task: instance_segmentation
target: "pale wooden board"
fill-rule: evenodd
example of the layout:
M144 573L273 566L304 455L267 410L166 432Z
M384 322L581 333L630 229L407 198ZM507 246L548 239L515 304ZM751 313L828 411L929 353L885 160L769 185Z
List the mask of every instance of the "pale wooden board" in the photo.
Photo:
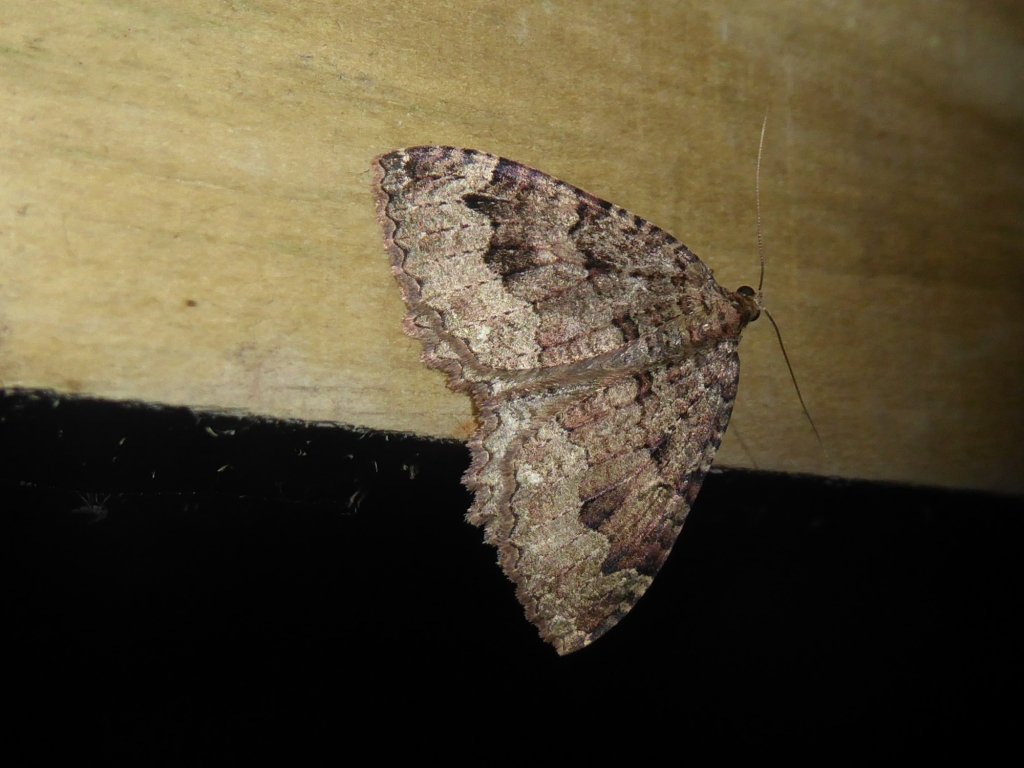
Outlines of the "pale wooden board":
M761 117L771 110L761 190L769 264L766 290L824 444L819 446L802 415L770 327L760 320L746 332L739 401L719 464L1022 492L1023 350L1024 236L1024 28L1019 3L583 3L264 2L260 3L48 3L6 2L0 41L0 388L30 388L463 437L473 424L468 400L445 390L441 376L420 366L417 345L400 333L401 301L388 271L369 189L373 156L412 143L445 143L486 149L538 167L661 224L697 252L728 287L757 282L753 173Z

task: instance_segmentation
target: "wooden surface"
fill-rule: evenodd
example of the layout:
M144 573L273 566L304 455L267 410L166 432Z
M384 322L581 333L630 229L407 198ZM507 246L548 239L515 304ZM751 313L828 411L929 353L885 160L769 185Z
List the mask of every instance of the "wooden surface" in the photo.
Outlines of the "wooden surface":
M6 2L0 37L0 385L452 436L465 436L473 425L469 403L418 363L418 346L400 333L401 301L388 269L369 191L371 158L396 147L429 142L471 146L511 157L583 187L665 227L698 253L728 288L757 281L753 174L761 116L770 109L761 193L769 262L765 290L824 444L819 446L804 419L770 326L755 322L741 344L743 374L735 416L718 464L1023 492L1024 257L1024 22L1018 3L638 3L314 2L38 3Z

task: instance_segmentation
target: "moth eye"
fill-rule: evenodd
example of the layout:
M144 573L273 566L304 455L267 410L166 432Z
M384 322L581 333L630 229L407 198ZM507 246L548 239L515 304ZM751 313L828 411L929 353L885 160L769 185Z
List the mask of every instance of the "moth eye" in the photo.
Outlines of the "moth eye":
M752 287L743 285L745 286L740 286L737 290L738 294L748 297L754 297L756 294L755 290Z

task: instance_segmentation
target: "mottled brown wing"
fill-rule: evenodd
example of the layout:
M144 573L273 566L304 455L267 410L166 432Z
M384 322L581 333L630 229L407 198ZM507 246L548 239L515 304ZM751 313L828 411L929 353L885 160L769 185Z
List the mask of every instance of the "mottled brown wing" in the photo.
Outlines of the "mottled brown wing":
M386 154L375 161L378 212L395 273L409 309L405 330L425 343L425 363L448 372L453 387L468 390L520 372L567 365L614 352L635 339L656 335L668 326L697 325L700 320L732 309L732 304L704 264L675 238L643 219L543 173L494 155L449 147L415 147Z
M469 444L474 458L463 482L476 493L468 520L483 527L530 618L561 654L581 648L615 624L646 590L675 540L728 422L739 376L736 348L742 327L756 316L759 305L752 289L728 294L693 253L658 227L559 180L495 155L448 147L418 147L389 153L376 160L375 192L392 267L408 307L405 331L424 342L424 362L448 373L450 387L470 392L481 423Z
M676 364L661 366L599 385L533 394L493 404L482 412L482 425L470 443L475 460L464 481L477 494L468 518L486 529L486 539L498 548L500 565L517 587L517 596L540 633L561 654L575 651L599 637L623 617L649 586L674 543L726 429L738 385L739 364L735 341L724 341Z

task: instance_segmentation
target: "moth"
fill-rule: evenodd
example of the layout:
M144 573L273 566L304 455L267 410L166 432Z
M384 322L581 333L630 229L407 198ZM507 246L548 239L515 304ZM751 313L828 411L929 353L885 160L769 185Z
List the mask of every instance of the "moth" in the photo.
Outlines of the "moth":
M408 309L403 330L423 343L423 362L445 373L449 388L471 396L479 424L468 444L473 460L462 481L475 495L466 519L482 527L531 622L560 655L577 651L607 632L635 605L667 558L709 468L728 423L738 386L740 334L762 309L760 292L745 285L734 292L723 289L694 253L668 233L636 215L525 165L476 150L437 146L400 149L374 159L376 207L392 269Z

